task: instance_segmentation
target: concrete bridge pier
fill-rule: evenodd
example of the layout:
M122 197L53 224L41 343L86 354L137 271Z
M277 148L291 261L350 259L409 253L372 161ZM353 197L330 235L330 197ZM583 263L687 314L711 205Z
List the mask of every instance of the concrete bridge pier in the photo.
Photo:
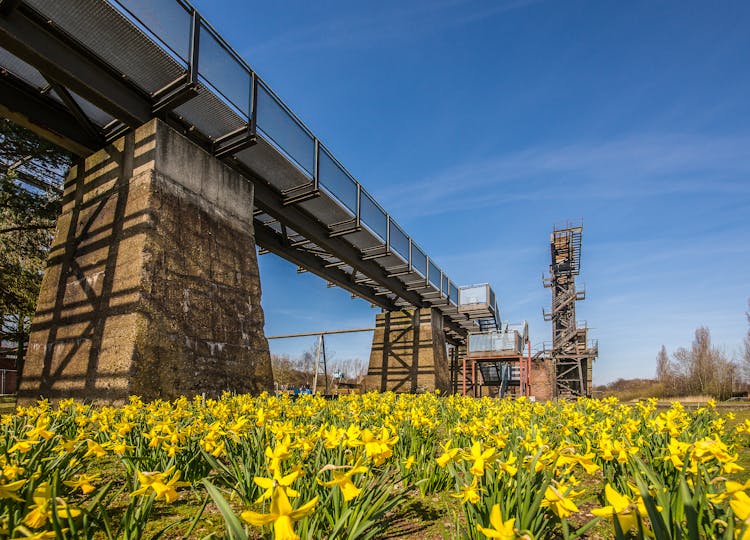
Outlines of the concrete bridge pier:
M376 328L374 332L368 373L365 382L365 390L389 391L413 393L438 390L444 393L450 392L450 372L443 323L443 317L439 310L432 308L423 308L408 310L383 312L376 316Z
M264 318L260 303L261 292L253 229L253 186L242 177L160 121L152 120L72 167L66 181L63 204L42 285L19 390L19 403L28 403L42 396L54 399L70 397L118 404L134 393L148 400L200 394L219 396L224 390L256 393L273 388L268 344L263 332Z

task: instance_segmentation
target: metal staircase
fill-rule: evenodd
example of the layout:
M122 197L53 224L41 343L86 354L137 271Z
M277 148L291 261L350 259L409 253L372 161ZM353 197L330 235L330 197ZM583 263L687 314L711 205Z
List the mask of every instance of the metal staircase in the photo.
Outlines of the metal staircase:
M589 347L588 342L588 327L578 325L576 319L576 302L585 299L585 291L576 291L575 276L580 274L581 265L582 225L559 229L555 228L550 239L551 258L550 276L542 278L544 286L552 290L551 312L543 311L544 319L553 323L553 340L551 350L544 356L553 363L554 381L553 395L557 398L573 398L591 395L591 369L593 361L598 355L598 347Z

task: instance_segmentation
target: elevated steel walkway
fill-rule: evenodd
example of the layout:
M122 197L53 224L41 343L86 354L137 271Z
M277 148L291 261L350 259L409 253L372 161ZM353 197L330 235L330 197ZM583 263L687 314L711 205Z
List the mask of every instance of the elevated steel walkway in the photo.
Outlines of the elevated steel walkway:
M80 155L91 153L128 131L157 116L245 176L255 187L255 238L262 251L274 253L387 311L407 307L434 307L443 313L448 341L463 344L468 331L497 327L499 320L492 290L487 290L490 303L474 314L471 308L460 309L459 287L377 202L331 152L189 3L179 0L1 0L0 5L0 113Z

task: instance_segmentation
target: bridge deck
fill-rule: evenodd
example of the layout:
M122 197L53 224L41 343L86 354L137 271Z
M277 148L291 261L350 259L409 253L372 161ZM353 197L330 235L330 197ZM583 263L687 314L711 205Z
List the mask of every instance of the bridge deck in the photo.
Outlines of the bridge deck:
M303 123L190 4L181 0L27 0L5 3L0 20L0 112L31 127L81 155L97 149L124 132L158 116L246 176L255 186L255 215L256 241L263 251L273 252L366 300L387 309L434 306L444 313L449 340L462 343L468 330L478 328L477 317L459 308L458 287L392 218Z

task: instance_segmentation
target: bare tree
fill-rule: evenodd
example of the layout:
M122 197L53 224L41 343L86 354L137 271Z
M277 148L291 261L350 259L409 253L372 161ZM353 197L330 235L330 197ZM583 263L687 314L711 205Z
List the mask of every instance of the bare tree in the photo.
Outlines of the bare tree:
M695 337L690 349L682 347L675 351L670 367L675 376L675 388L678 393L683 395L694 394L709 395L722 399L727 399L731 395L738 372L738 365L728 359L724 351L712 345L709 328L699 327L695 332Z
M657 356L656 363L656 377L659 382L665 384L667 383L671 373L669 357L665 346L663 344Z

